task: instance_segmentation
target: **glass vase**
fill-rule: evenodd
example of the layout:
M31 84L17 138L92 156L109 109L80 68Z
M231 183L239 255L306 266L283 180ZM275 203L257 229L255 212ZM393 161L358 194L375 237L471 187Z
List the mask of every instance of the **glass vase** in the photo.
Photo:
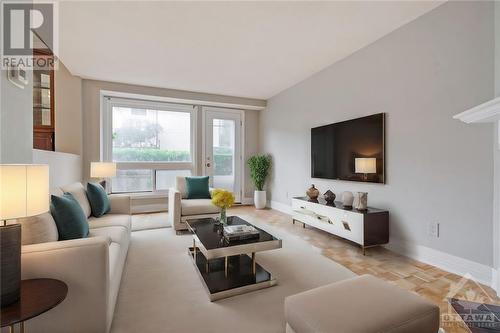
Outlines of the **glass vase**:
M220 222L224 224L228 224L227 223L226 208L221 208L220 215Z

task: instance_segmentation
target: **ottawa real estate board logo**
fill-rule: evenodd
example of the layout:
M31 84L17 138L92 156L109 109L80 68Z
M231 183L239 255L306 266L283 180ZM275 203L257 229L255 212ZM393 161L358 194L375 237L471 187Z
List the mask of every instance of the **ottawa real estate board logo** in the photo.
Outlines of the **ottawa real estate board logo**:
M1 68L7 70L40 70L54 69L57 64L55 57L58 53L58 49L57 2L39 2L9 1L1 1L2 34L1 51Z

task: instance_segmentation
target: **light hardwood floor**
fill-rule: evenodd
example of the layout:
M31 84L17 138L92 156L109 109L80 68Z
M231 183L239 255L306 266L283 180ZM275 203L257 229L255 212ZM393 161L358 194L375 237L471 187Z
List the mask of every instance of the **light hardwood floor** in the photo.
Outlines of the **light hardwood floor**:
M442 318L442 326L447 333L464 332L471 332L461 321L447 320L443 314L455 314L449 307L447 301L448 297L496 304L500 304L500 300L492 289L486 286L477 284L460 276L442 270L436 267L413 260L390 251L382 247L368 248L364 257L359 246L317 229L308 226L304 229L302 224L297 221L294 225L290 216L275 210L268 209L262 210L256 210L250 206L239 206L231 209L228 213L238 215L249 215L264 223L285 229L289 232L307 241L312 245L322 250L324 256L346 267L357 274L371 274L422 296L439 305L441 310Z

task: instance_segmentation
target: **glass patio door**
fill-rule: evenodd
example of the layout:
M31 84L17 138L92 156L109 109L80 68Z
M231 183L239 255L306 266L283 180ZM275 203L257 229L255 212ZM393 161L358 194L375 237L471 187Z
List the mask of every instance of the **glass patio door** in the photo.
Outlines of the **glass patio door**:
M233 192L236 202L241 202L241 168L242 164L241 147L241 111L237 110L207 107L203 107L204 125L204 174L210 176L210 186L216 188L221 188Z

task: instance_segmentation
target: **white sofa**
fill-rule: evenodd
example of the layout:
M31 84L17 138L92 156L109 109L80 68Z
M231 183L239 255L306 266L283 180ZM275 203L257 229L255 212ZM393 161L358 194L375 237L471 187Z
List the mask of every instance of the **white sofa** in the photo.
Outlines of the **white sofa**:
M185 177L178 176L176 179L176 188L169 188L168 203L168 215L173 227L176 232L179 232L183 230L187 230L186 220L209 217L215 217L219 215L220 209L211 203L211 199L187 199L187 193L185 181Z
M111 326L114 310L130 240L131 227L130 204L130 197L126 195L109 195L111 211L100 218L90 217L90 206L87 200L84 189L80 182L53 191L56 195L66 191L72 193L82 207L88 218L90 230L87 238L62 241L54 241L22 246L22 278L55 278L64 281L68 286L68 294L65 300L55 308L41 315L26 322L26 330L31 333L42 332L61 332L103 333L108 332ZM30 234L23 224L23 243Z

